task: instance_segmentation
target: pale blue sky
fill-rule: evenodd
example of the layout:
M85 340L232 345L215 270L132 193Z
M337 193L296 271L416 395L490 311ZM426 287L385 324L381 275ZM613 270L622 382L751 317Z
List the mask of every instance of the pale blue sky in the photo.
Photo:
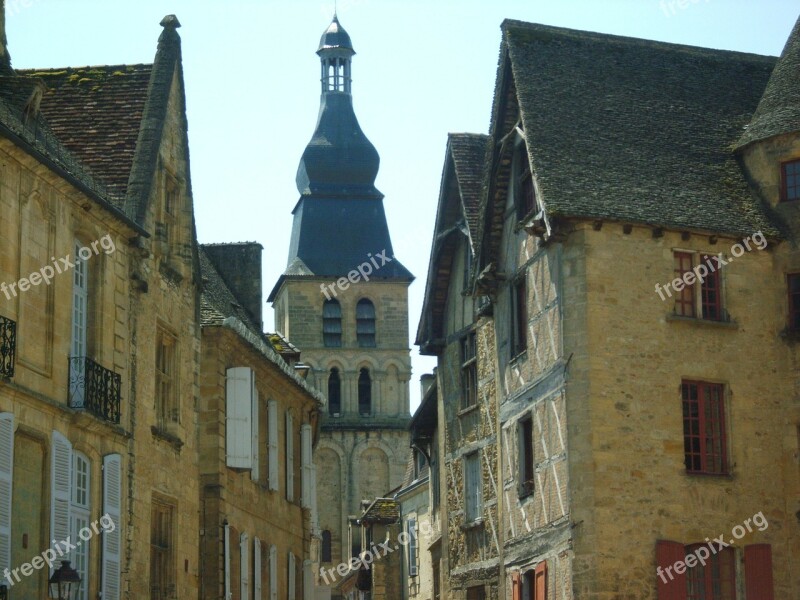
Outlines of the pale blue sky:
M181 22L196 219L200 242L259 241L264 247L265 296L285 267L293 206L299 197L294 182L298 161L314 129L319 101L317 44L333 13L333 2L309 0L278 2L263 0L135 0L6 0L8 35L13 66L23 68L152 62L163 15L175 13ZM775 55L779 54L800 10L798 0L517 0L339 0L339 19L351 36L357 53L353 65L353 100L361 126L382 156L377 186L386 196L385 203L396 256L418 277L410 289L410 336L413 341L420 313L447 132L487 132L500 42L500 24L504 18L687 44ZM434 367L433 359L420 357L412 346L415 373L412 382L412 410L419 401L418 376ZM272 310L265 311L266 328L272 328Z

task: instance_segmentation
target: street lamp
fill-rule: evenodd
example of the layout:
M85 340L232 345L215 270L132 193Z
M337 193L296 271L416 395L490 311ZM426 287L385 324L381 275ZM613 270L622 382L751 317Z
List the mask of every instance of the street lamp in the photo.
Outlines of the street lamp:
M70 566L70 561L63 560L60 567L54 571L48 582L49 586L49 596L54 599L61 600L75 600L78 596L78 591L80 587L81 579L77 571Z

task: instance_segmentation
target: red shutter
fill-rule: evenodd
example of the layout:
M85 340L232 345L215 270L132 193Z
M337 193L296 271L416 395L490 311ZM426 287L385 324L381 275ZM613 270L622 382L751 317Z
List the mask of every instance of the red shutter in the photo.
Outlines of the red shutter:
M744 553L746 600L774 600L774 595L771 546L767 544L746 545Z
M511 574L512 600L522 600L522 593L521 576L519 571L512 571Z
M534 600L547 600L547 564L545 560L537 565L534 576Z
M682 575L675 572L674 565L678 562L683 562L686 554L684 545L678 542L663 540L658 540L656 544L656 560L658 569L656 579L658 596L658 600L687 600L687 585L685 571Z

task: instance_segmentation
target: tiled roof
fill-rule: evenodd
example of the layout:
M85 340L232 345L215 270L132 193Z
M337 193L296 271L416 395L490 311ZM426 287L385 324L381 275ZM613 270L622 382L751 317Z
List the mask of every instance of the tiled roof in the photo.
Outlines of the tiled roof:
M450 152L452 157L465 215L473 243L475 243L480 215L480 204L485 172L489 135L466 133L451 133L448 137Z
M548 215L638 222L680 229L693 229L741 235L761 230L768 235L779 235L763 205L751 193L731 149L757 107L775 63L775 58L606 35L507 20L502 25L504 46L507 50L533 170ZM505 89L498 83L493 128L497 128L498 110L506 103ZM504 80L506 64L502 50L497 82ZM504 122L493 134L496 141L507 133Z
M740 139L737 146L741 147L755 141L782 134L800 131L800 18L798 18L781 55L773 71L757 109L750 124Z
M47 86L40 109L48 124L64 146L109 187L109 193L118 198L125 198L153 66L140 64L39 70L22 70L20 74L39 78Z
M390 524L399 521L399 504L396 500L389 498L376 498L369 507L365 510L360 519L361 523L379 523Z

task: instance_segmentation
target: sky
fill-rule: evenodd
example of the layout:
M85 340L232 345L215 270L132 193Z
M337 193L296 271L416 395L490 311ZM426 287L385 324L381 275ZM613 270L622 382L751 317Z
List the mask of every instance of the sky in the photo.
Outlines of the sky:
M154 57L162 17L175 13L180 20L186 88L192 179L199 242L257 241L263 245L265 298L286 265L292 221L291 212L299 197L294 181L298 162L313 132L319 106L319 60L315 53L321 36L332 18L335 2L323 0L135 0L6 0L7 32L13 67L21 68L150 63ZM414 373L411 385L412 412L419 403L419 377L435 367L435 358L419 356L413 342L421 310L448 131L488 133L500 41L500 25L505 18L641 38L778 56L800 12L799 0L424 0L338 0L339 20L349 33L357 53L353 61L353 94L355 111L363 130L382 156L376 185L383 194L395 255L417 278L409 290L409 333ZM268 306L264 316L266 330L273 329L273 310Z

